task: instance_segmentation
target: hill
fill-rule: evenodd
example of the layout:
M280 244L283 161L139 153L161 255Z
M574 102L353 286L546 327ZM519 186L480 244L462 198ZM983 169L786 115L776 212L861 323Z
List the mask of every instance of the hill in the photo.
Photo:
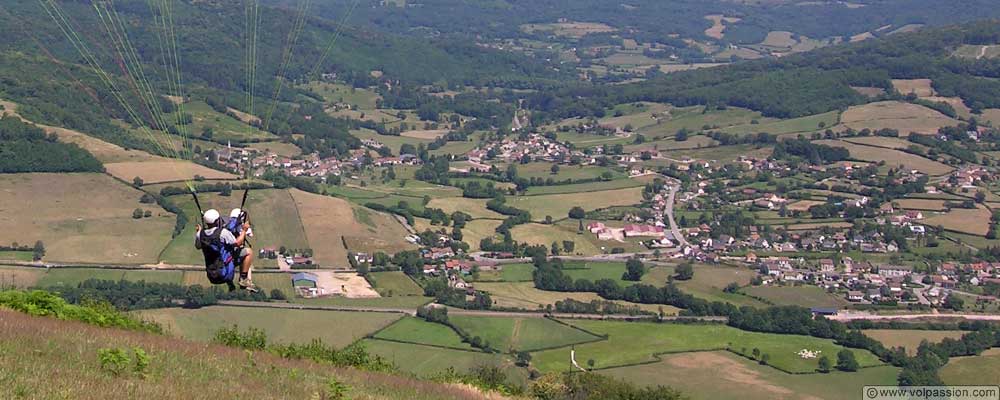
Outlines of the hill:
M350 398L389 399L480 399L486 396L461 387L416 380L397 376L330 367L306 361L283 359L264 352L256 353L214 345L201 344L158 335L95 327L81 323L31 316L12 311L0 309L0 346L6 350L0 354L0 362L7 366L8 381L0 389L0 398L46 398L61 397L69 393L76 399L134 398L180 399L244 398L331 398L333 382L346 386ZM99 354L101 349L140 348L151 358L144 376L125 374L116 377L102 369Z

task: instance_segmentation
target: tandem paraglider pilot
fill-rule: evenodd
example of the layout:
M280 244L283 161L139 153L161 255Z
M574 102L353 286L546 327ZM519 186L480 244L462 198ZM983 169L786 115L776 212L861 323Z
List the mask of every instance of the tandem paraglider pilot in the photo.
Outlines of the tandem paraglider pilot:
M227 284L230 291L235 290L234 279L238 265L240 269L238 283L241 288L250 292L255 292L259 291L250 278L250 262L244 262L247 257L242 253L250 251L245 245L250 227L249 221L244 220L235 234L224 226L220 214L217 210L211 209L203 213L204 230L201 225L196 226L195 247L201 250L205 259L207 277L212 284Z

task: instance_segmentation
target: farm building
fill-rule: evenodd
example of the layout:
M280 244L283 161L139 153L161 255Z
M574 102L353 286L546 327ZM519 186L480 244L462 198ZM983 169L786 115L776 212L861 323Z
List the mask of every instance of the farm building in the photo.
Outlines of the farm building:
M296 288L311 288L315 289L317 286L318 277L314 274L305 272L300 272L292 275L292 286Z

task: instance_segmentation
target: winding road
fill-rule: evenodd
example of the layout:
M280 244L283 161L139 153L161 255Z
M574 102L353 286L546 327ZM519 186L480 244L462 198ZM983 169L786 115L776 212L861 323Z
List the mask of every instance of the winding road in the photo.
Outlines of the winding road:
M670 187L670 192L667 199L667 203L665 208L671 231L674 237L679 243L681 247L690 246L690 244L680 230L676 223L674 216L674 212L675 196L679 188L678 184Z

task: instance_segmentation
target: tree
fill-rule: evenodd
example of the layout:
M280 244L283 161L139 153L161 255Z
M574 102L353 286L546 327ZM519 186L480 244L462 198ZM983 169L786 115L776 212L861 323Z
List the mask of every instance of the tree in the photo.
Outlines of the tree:
M557 175L559 172L560 168L558 164L553 164L550 169L552 175Z
M765 353L761 355L759 363L762 365L768 365L770 357L769 354Z
M831 371L831 367L832 367L830 359L826 356L825 355L821 357L820 358L818 362L818 371L823 373L827 373Z
M986 198L986 194L984 191L980 190L974 196L976 203L982 203L984 202Z
M132 216L132 218L136 219L140 219L143 218L144 213L142 209L137 208L133 211Z
M626 263L626 270L623 274L622 279L629 281L640 281L642 277L646 271L644 264L639 260L635 258L630 258Z
M836 368L840 370L850 372L859 370L859 365L855 358L853 352L847 349L844 349L837 353L837 363Z
M944 302L944 306L951 309L955 311L961 311L964 307L964 300L957 296L953 294L947 297Z
M675 279L680 280L688 280L692 279L694 274L693 265L689 263L681 263L676 269L676 274Z
M586 213L584 209L578 206L573 206L570 210L568 214L569 217L575 219L583 219L586 215Z
M761 353L759 348L753 348L752 353L751 352L753 360L754 359L759 359Z
M560 248L558 242L554 241L553 241L551 245L551 254L554 256L558 256L560 253Z
M33 250L33 261L39 261L44 257L45 253L45 248L43 242L40 240L35 243Z
M143 179L140 177L137 176L133 178L133 185L136 189L137 188L141 187L144 183Z
M675 136L675 140L680 142L688 140L689 134L687 128L682 128L677 132Z

